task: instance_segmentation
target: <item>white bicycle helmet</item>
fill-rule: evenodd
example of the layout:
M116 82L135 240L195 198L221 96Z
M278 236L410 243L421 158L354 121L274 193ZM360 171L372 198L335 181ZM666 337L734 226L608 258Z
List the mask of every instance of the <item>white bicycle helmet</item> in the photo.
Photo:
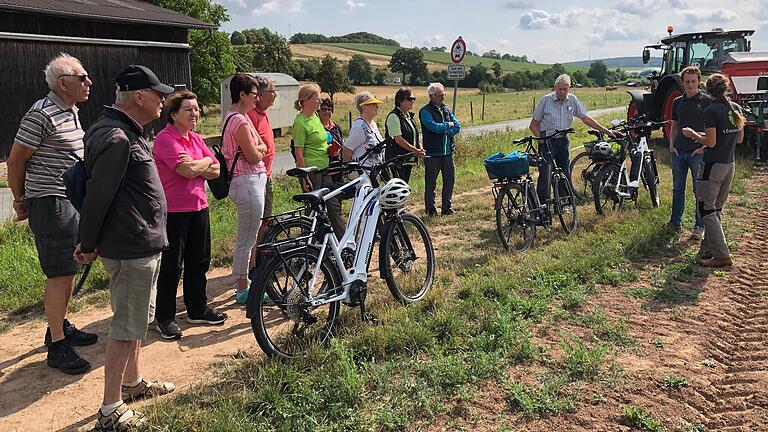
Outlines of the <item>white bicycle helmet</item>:
M389 209L397 209L402 208L411 192L409 185L403 180L398 178L394 178L389 181L380 189L379 202L381 208L386 210Z

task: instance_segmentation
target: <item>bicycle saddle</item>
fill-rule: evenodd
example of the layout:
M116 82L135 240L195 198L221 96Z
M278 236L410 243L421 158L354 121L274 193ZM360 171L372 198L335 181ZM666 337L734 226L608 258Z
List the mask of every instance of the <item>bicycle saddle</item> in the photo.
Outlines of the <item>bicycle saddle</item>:
M299 194L293 196L293 200L299 202L305 202L310 205L317 205L324 202L323 198L331 191L327 188L323 188L316 190L305 193Z
M319 169L314 166L309 167L298 167L287 170L285 174L292 177L303 177L315 172Z

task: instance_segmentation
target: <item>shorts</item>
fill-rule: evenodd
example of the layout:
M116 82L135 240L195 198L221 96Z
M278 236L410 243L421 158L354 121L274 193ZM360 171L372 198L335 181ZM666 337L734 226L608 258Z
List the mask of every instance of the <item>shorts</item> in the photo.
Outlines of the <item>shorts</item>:
M129 341L146 339L148 324L154 320L157 287L161 258L161 254L157 253L147 257L121 260L117 259L102 258L104 267L110 277L110 302L113 313L109 328L109 337L114 340L121 341Z
M25 204L29 213L29 226L34 235L41 269L47 278L77 275L78 267L73 256L74 250L78 240L79 224L79 215L67 198L56 196L45 196L26 200Z
M273 191L272 178L267 176L265 191L264 204L264 209L262 218L269 218L272 214L273 208Z

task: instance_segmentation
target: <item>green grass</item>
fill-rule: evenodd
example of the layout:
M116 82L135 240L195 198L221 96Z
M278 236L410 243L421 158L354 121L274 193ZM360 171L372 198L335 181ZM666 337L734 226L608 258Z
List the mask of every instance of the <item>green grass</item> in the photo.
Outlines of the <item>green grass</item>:
M652 413L641 406L624 406L622 409L624 414L622 418L622 424L635 428L641 431L654 432L658 432L665 431L661 423L653 417Z
M503 71L507 72L511 72L527 70L534 71L541 71L552 66L548 64L516 62L505 60L498 60L480 57L481 56L466 56L462 62L467 67L478 64L482 64L490 69L494 62L498 62L501 66ZM400 47L389 46L373 44L353 43L338 43L329 45L352 50L381 55L392 56ZM448 65L452 63L449 53L445 53L429 51L422 51L424 55L424 60L428 62ZM578 70L582 70L586 71L586 68L579 68L570 66L566 66L566 70L570 72Z
M543 383L539 386L529 386L516 382L510 383L506 392L509 405L512 410L518 411L529 417L542 417L575 410L575 402L576 398L567 388L568 379L560 375L548 375L543 378Z
M666 390L679 390L682 388L690 385L690 383L685 377L674 374L666 375L660 384L660 387Z

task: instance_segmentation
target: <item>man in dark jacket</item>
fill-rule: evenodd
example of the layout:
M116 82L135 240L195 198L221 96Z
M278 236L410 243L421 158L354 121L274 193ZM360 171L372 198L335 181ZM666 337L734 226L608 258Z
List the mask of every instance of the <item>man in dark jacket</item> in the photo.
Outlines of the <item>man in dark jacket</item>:
M460 124L444 103L445 91L443 85L439 83L433 83L428 86L429 103L420 109L419 116L423 133L423 146L426 153L425 166L425 209L428 216L437 216L435 204L435 196L437 177L441 172L443 181L441 211L442 216L454 214L451 201L454 186L455 172L453 157L453 151L455 147L454 138L460 131Z
M103 404L97 415L97 430L121 430L140 424L144 417L127 407L124 401L170 393L175 389L174 384L146 381L139 372L139 353L142 340L146 338L148 324L154 319L154 305L161 252L168 244L166 232L166 200L149 145L143 134L143 126L159 117L165 96L173 91L172 87L162 84L151 70L143 66L131 65L116 77L117 93L115 104L106 109L85 134L85 166L89 176L80 221L80 242L75 250L75 258L79 263L91 262L99 254L110 277L110 298L113 314L109 329L105 361L105 380Z

